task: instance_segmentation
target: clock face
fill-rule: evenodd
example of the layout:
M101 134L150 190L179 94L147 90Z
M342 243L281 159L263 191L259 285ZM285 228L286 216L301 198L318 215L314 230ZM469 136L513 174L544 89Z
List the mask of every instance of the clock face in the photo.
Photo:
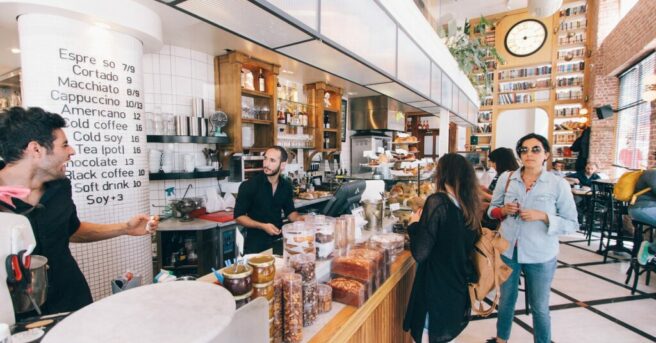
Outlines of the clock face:
M539 50L545 42L547 37L547 31L545 25L540 21L532 19L528 19L519 22L512 26L506 35L504 43L507 51L514 56L521 57L529 56Z

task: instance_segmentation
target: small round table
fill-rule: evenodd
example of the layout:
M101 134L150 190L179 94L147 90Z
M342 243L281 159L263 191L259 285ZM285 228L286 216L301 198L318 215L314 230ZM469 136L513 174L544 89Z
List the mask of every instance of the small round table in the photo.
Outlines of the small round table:
M235 312L235 302L233 296L225 289L210 283L194 281L176 281L164 283L147 285L124 291L102 299L75 312L51 329L41 342L45 343L64 342L70 343L139 342L203 342L216 341L219 335L230 323Z

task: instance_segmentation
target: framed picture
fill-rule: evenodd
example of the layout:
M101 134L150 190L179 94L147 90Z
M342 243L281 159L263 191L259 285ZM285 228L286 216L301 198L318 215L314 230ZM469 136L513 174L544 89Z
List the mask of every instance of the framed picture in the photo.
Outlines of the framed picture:
M347 100L343 99L341 101L341 140L342 142L346 142L347 122L346 118L347 112Z

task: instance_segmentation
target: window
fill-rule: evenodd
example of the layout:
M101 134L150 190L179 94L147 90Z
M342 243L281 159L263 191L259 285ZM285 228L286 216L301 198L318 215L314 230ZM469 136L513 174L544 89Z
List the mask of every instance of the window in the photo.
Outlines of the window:
M619 111L618 116L616 151L615 161L619 165L630 168L647 168L650 137L650 121L651 109L650 103L642 100L645 80L648 76L654 73L656 65L656 53L652 53L625 72L620 77Z

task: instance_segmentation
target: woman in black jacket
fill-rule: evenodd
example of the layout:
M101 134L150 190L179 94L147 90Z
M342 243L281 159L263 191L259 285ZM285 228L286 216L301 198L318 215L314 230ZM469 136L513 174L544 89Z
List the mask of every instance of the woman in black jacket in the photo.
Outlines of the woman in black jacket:
M426 199L423 211L413 214L408 229L412 254L418 264L414 282L404 322L404 329L411 331L412 336L416 342L447 342L458 336L470 321L471 307L468 291L468 282L475 278L475 272L470 257L480 233L479 209L480 205L478 181L473 167L465 158L457 154L450 153L440 158L437 168L437 192Z

